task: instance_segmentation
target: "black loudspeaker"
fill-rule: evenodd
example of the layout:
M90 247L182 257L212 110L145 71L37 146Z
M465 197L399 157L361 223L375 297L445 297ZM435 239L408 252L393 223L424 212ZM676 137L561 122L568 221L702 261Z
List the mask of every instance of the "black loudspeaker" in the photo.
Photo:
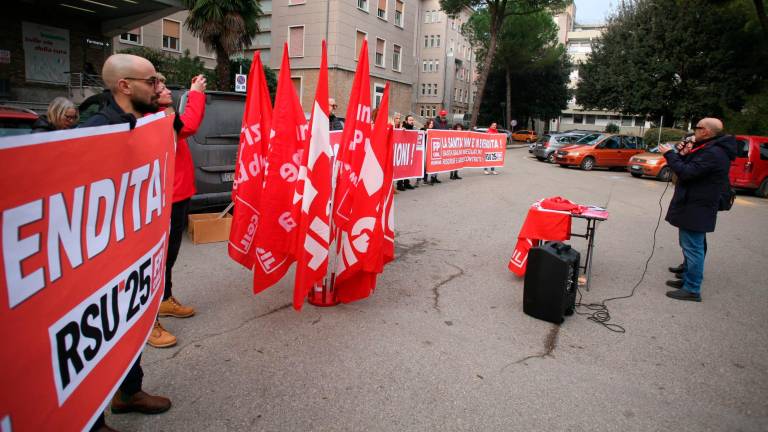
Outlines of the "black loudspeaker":
M524 282L523 310L526 314L536 318L557 324L561 324L564 320L564 316L573 314L579 273L580 254L569 245L559 242L549 242L531 249L530 248Z

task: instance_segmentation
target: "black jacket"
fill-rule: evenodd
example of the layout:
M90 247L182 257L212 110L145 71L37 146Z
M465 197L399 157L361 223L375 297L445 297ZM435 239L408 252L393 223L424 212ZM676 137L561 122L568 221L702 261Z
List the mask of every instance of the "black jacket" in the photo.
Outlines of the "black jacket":
M332 131L343 130L344 126L342 121L337 117L336 118L335 114L330 114L329 119L329 130Z
M49 122L46 115L42 115L32 124L32 133L55 131L56 129L53 124Z
M447 119L444 120L439 116L435 118L434 123L434 128L437 129L441 129L445 130L450 129L449 123L448 123Z
M136 118L133 114L125 113L121 107L116 102L111 93L107 93L102 96L105 103L100 111L89 118L82 124L78 127L89 127L100 126L124 123L130 123L130 128L133 129L136 123Z
M694 151L685 156L681 156L671 151L664 155L669 166L678 178L673 197L670 203L666 218L671 225L687 230L701 232L714 232L717 214L721 195L730 185L728 176L731 162L736 156L737 144L733 136L722 135L703 142L695 147Z

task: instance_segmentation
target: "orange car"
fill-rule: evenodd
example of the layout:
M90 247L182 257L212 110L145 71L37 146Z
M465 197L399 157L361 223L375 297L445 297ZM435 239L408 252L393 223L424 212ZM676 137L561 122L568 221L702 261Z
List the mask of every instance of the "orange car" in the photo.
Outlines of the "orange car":
M556 152L555 162L562 167L577 166L584 170L590 170L596 167L617 167L626 168L628 160L635 155L644 152L642 138L626 135L618 135L602 133L593 133L583 137L570 146L562 148Z
M512 133L512 139L515 141L524 141L528 143L535 142L538 138L536 132L531 130L519 130Z
M672 172L668 165L663 155L658 152L657 148L653 148L649 152L641 153L631 157L627 165L630 173L633 177L649 176L654 177L660 181L670 181ZM673 145L676 143L667 143Z

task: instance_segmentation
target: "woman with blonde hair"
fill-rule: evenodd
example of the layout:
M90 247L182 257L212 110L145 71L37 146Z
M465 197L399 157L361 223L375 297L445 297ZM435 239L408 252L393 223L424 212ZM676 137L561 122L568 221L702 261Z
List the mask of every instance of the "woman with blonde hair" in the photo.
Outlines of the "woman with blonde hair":
M77 124L79 117L78 111L73 102L66 98L62 97L57 97L49 104L46 115L41 115L33 125L33 132L43 132L75 128Z

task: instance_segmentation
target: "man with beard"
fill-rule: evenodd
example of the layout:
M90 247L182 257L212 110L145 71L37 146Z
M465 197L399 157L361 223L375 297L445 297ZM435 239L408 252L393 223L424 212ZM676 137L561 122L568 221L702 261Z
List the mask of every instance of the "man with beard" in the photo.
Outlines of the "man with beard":
M156 112L159 107L158 80L154 66L147 59L137 56L125 54L115 54L106 59L102 72L102 79L109 90L104 107L85 122L81 127L87 127L126 123L130 123L133 129L137 118ZM111 409L113 413L141 412L147 414L154 414L167 411L171 406L171 401L166 397L149 395L142 390L143 371L140 364L141 354L131 367L112 400ZM102 413L93 425L92 430L115 431L105 424Z

